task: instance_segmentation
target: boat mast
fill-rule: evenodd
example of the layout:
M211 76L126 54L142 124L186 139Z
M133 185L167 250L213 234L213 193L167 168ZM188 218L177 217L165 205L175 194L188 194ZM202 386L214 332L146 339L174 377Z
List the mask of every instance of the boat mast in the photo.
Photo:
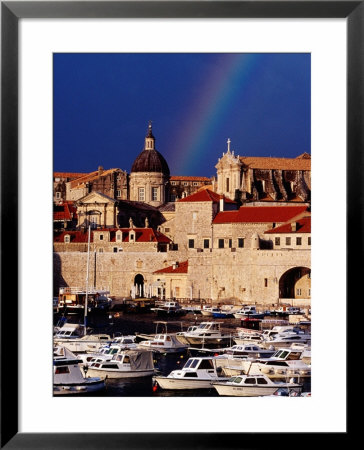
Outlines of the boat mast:
M90 229L91 227L89 223L88 232L88 243L87 260L86 279L86 292L84 310L84 334L86 335L87 324L87 320L88 300L88 292L89 272L89 265L90 245Z

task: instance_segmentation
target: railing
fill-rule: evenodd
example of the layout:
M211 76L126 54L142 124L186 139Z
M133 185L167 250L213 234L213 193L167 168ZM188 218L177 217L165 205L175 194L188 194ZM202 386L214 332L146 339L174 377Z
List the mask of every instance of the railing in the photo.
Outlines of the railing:
M86 288L82 287L60 287L59 289L59 293L62 294L76 294L85 293L86 295ZM93 294L101 293L104 294L109 294L110 292L108 288L103 288L105 287L99 288L90 287L87 289L87 293L92 295Z

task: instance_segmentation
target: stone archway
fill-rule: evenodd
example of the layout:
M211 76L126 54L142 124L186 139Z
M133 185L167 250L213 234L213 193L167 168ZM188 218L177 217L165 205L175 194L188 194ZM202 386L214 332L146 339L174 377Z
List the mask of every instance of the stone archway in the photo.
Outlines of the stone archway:
M279 280L279 299L309 299L311 296L311 269L306 267L295 267L290 269L283 273Z
M142 274L137 274L134 278L134 284L136 295L138 298L144 297L144 278Z

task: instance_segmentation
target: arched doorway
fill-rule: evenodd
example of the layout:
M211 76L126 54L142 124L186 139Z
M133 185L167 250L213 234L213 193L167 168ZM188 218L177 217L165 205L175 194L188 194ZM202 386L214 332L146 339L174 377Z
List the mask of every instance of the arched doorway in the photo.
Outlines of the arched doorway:
M279 281L279 299L307 299L311 298L311 269L304 267L295 267L285 272L281 277Z
M134 279L135 294L136 298L139 298L144 297L144 279L143 275L139 274L137 274Z

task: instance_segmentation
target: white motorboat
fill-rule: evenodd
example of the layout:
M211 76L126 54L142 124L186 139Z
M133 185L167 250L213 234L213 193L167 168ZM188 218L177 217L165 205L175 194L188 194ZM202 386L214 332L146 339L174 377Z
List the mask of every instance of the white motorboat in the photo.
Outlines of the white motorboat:
M212 382L220 380L223 381L227 381L229 377L224 376L222 369L217 367L215 361L214 357L192 357L194 358L189 358L183 368L179 370L174 370L167 376L157 376L153 377L153 381L160 387L163 389L204 389L212 387Z
M59 345L64 346L69 350L76 353L93 352L97 352L102 345L109 343L111 343L112 339L110 335L106 334L87 334L81 337L80 336L84 329L83 325L73 324L65 324L54 336L53 340L55 345Z
M217 307L213 307L205 306L201 309L201 313L203 316L207 316L212 317L213 315L221 312L221 309Z
M100 358L104 360L111 360L115 355L120 353L127 349L135 349L139 346L135 342L136 337L132 335L128 336L120 336L116 338L109 344L103 345L97 352L91 353L87 353L79 354L78 357L86 364L90 363L93 358Z
M87 366L87 371L92 375L105 375L109 378L132 378L150 376L154 374L153 352L138 349L136 350L125 350L113 356L112 360L105 360L99 357L93 358Z
M112 303L112 299L109 297L110 291L106 289L102 289L77 287L60 287L57 307L58 311L65 311L69 314L84 314L85 306L87 302L87 313L92 313L108 311Z
M259 313L256 309L255 305L245 305L239 310L234 313L234 317L239 319L247 317L254 318L263 319L266 314L265 312Z
M263 341L261 345L267 348L271 348L276 349L284 347L290 347L293 343L306 344L311 344L311 334L306 333L303 331L287 331L282 333L279 333Z
M302 359L303 350L301 349L282 348L278 350L269 358L263 359L261 358L254 361L249 361L235 358L231 360L227 364L223 362L224 370L227 375L251 374L255 375L263 373L272 379L281 379L285 380L292 377L305 378L311 378L311 366L305 363Z
M251 332L239 331L237 336L234 337L234 342L239 345L255 344L260 345L264 340L263 336L261 332Z
M208 348L215 347L213 348L224 347L232 344L232 334L222 332L220 326L221 322L202 322L194 329L189 331L176 333L177 338L183 345L202 346Z
M242 375L233 377L225 382L216 382L212 383L214 388L215 388L220 396L237 396L250 397L274 395L279 390L285 389L290 393L294 392L296 395L300 395L303 385L294 383L292 379L289 383L281 382L275 382L263 374L252 375L248 374L249 375Z
M257 345L246 344L244 345L234 345L223 350L223 354L237 358L268 358L272 356L275 352L274 350L268 350Z
M66 347L57 346L54 348L53 363L54 370L53 373L53 395L60 395L83 394L99 391L105 387L105 380L99 377L87 378L83 376L79 366L80 360L70 351Z
M159 306L155 308L151 308L151 311L153 311L159 316L181 316L186 314L186 312L182 307L177 301L166 301Z
M176 337L176 333L163 333L155 335L153 339L147 340L142 341L138 344L139 348L148 349L152 350L159 353L176 353L185 351L189 347L181 343Z

